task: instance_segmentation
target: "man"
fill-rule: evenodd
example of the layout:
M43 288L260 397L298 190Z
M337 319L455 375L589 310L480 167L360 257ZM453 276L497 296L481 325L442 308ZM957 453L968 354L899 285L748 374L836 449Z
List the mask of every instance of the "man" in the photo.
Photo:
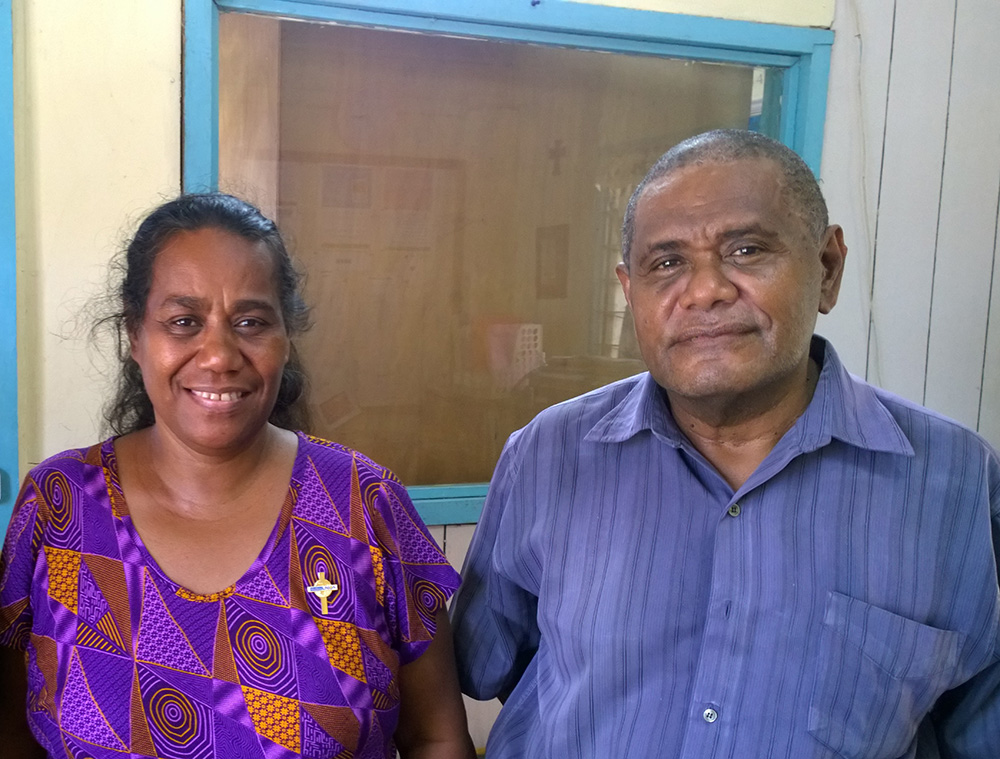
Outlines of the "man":
M498 696L505 702L487 745L489 759L675 758L1000 757L1000 609L995 541L1000 537L1000 463L991 447L966 428L848 375L830 344L812 334L817 316L836 303L846 252L841 227L828 225L825 203L811 172L791 150L759 134L726 130L693 137L664 154L635 191L626 214L619 274L648 372L550 408L509 439L499 462L453 608L462 689L479 699Z

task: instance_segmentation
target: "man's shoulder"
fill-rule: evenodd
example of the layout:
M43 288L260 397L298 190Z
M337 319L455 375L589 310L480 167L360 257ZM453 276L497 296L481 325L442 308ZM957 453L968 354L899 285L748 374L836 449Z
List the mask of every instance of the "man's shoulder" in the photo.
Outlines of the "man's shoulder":
M997 454L993 446L979 433L965 424L934 410L889 391L870 384L854 376L854 381L867 385L874 393L879 402L884 406L899 426L916 451L925 450L933 451L942 445L960 445L996 458Z
M591 420L594 424L619 405L644 381L649 373L645 372L616 381L583 394L552 405L539 413L526 427L543 427L573 423L582 425ZM589 427L582 432L585 434Z
M642 373L607 384L583 394L552 405L540 412L526 425L512 434L507 447L515 450L534 445L549 448L557 448L582 441L591 429L610 413L627 403L636 403L649 373Z

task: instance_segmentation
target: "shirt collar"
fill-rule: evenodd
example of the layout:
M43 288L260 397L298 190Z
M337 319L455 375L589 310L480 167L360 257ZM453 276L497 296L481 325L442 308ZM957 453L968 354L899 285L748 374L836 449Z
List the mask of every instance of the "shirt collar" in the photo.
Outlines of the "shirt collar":
M913 456L914 451L906 436L888 409L880 400L876 388L847 371L830 343L822 337L814 336L811 347L811 355L822 368L813 399L793 429L800 430L802 450L814 450L834 439L863 449Z
M823 337L813 336L810 354L822 368L813 397L806 410L786 436L793 438L800 452L815 450L835 439L860 448L913 456L913 448L889 411L878 398L875 388L847 372L832 346ZM620 443L647 429L672 447L685 447L689 444L672 417L664 392L648 372L643 374L629 394L594 425L584 439L591 442Z
M587 433L585 440L593 442L620 443L625 441L644 430L650 430L658 437L677 447L683 444L683 439L670 412L663 389L658 385L649 373L645 372L641 375L632 390Z

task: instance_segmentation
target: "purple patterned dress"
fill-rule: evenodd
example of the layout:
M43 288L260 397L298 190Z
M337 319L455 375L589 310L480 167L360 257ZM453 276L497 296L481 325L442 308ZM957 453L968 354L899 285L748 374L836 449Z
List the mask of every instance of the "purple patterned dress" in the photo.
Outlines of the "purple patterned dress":
M119 485L113 442L59 454L33 469L26 478L9 527L0 564L0 643L28 651L28 719L37 739L52 757L203 759L395 757L393 737L399 713L398 667L421 655L435 632L435 615L458 585L458 577L428 534L405 491L392 474L355 451L301 434L290 485L281 515L259 557L235 585L209 596L190 593L163 574L136 534ZM326 614L316 585L327 585Z

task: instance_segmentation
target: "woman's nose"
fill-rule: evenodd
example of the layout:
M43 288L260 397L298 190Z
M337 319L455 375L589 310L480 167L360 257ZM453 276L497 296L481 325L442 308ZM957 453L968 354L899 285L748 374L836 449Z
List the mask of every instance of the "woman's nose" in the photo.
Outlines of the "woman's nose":
M239 369L242 365L244 360L235 335L228 325L211 325L205 327L202 333L202 342L199 348L197 360L199 367L220 373Z

